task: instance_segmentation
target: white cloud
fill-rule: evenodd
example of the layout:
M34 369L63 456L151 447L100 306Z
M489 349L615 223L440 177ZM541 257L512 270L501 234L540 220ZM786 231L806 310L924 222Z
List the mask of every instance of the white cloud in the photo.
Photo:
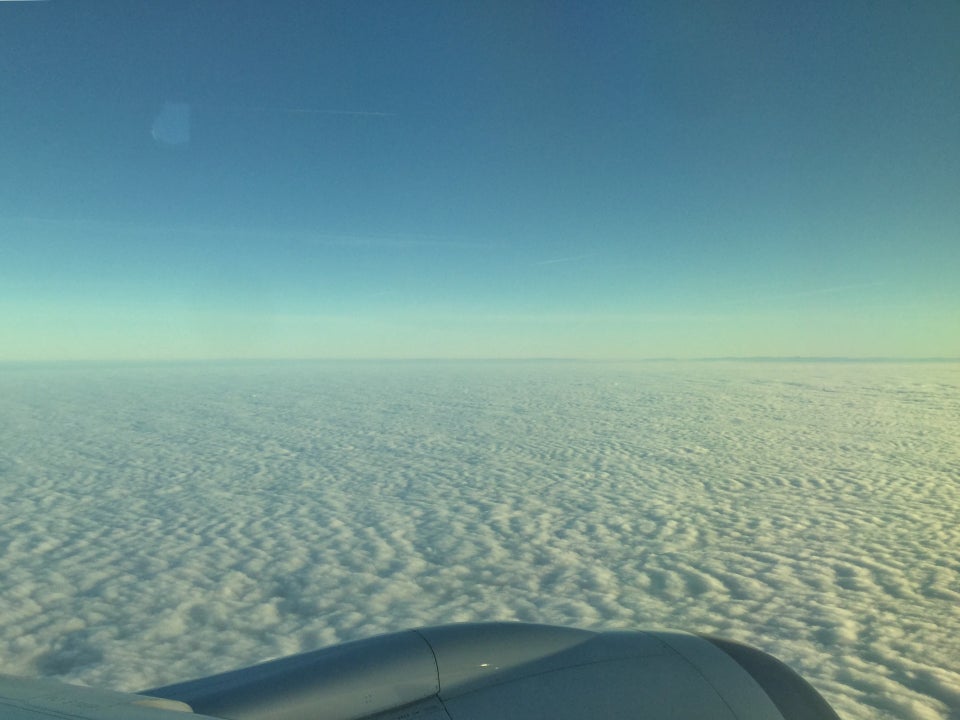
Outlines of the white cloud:
M51 676L132 691L384 631L459 620L511 619L607 628L672 627L731 635L773 652L814 683L845 718L948 718L960 704L960 650L957 469L960 395L955 365L687 364L280 363L266 364L22 368L0 369L0 569L4 600L0 615L0 651L6 673Z

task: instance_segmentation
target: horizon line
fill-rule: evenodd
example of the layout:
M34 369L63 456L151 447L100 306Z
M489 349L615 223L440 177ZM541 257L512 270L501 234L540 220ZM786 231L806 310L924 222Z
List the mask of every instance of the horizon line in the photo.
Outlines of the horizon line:
M766 363L960 363L960 356L808 356L796 355L782 356L751 355L747 356L712 356L694 357L660 356L624 358L566 357L547 356L463 357L422 356L412 357L339 356L335 357L278 357L144 358L59 358L37 359L0 359L0 368L21 365L130 365L221 364L287 363L344 363L348 362L367 363L381 362L386 363L467 363L471 362L504 363L515 362L532 363L539 362L560 363L615 364L672 362L681 363L745 362Z

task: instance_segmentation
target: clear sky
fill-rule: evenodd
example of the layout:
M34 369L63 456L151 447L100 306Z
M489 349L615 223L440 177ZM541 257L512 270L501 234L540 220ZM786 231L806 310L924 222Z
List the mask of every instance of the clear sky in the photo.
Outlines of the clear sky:
M291 357L447 357L960 356L960 3L943 2L531 2L97 1L0 2L0 360Z

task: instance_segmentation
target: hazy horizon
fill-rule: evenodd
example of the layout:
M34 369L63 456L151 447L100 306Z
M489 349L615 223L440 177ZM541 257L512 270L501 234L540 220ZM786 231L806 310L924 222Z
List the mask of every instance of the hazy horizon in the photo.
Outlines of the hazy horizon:
M518 363L570 363L624 365L636 364L677 363L888 363L939 363L950 364L960 362L960 357L920 356L737 356L601 358L585 357L521 357L517 356L489 357L478 356L452 357L391 356L377 357L288 357L254 356L250 357L143 357L42 359L34 358L0 360L0 367L71 365L135 365L216 364L273 363L341 363Z

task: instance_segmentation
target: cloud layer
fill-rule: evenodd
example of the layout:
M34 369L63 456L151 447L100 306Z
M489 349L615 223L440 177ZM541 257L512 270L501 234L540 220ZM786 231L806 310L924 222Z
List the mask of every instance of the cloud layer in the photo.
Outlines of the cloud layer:
M0 372L0 656L6 673L50 676L131 691L404 627L455 621L507 619L607 628L669 627L727 635L771 651L813 682L845 718L956 718L960 702L960 532L957 521L960 498L960 386L955 364L695 364L421 363L8 367Z

